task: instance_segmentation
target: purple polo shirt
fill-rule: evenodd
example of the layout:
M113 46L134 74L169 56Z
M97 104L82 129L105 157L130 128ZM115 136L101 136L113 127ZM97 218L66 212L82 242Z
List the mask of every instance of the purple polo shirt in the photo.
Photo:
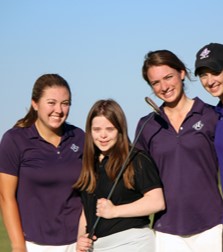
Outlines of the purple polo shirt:
M29 128L13 128L9 130L3 135L0 146L0 172L9 174L14 176L18 176L18 183L17 198L25 239L43 245L63 245L72 243L76 241L78 226L78 220L82 209L80 195L72 189L72 186L78 179L82 165L82 158L84 139L84 133L81 129L71 125L64 124L64 134L60 144L57 148L40 137L34 125Z
M221 102L219 102L215 109L216 111L219 115L219 119L217 123L215 135L215 146L218 158L220 170L220 175L222 183L221 182L222 190L223 192L223 106Z
M161 106L161 116L155 114L150 121L146 124L138 141L137 146L149 152L157 164L160 176L163 183L166 205L166 210L156 214L154 226L155 230L166 233L177 235L189 235L196 234L211 228L216 225L221 223L223 211L223 203L218 186L218 165L214 145L214 135L217 116L213 108L209 105L203 103L199 98L195 98L194 104L191 110L186 117L181 126L178 134L171 125L163 110L163 106ZM140 129L142 124L148 117L148 115L140 119L137 127L136 134Z

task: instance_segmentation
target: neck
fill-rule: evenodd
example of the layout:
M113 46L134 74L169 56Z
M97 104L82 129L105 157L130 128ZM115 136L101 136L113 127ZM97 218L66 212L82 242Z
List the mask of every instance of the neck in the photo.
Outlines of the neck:
M60 142L62 134L62 130L61 128L56 130L57 131L50 130L50 129L45 127L37 120L35 123L36 128L39 134L43 139L52 144L55 146L58 146Z
M168 106L168 105L164 107L164 111L170 122L176 131L178 133L181 126L187 115L191 109L193 105L194 101L185 96L174 106Z
M170 112L170 113L175 112L180 112L184 110L192 101L192 100L188 98L185 94L183 94L180 99L175 102L171 103L165 103L164 106L164 110Z

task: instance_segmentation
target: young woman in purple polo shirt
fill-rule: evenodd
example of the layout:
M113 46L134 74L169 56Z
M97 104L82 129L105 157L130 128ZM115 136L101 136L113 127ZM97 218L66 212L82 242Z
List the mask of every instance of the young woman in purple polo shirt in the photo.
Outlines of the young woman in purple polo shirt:
M160 50L147 53L142 69L143 77L152 89L155 95L163 101L160 115L154 114L153 119L148 122L139 138L137 146L147 151L152 156L156 163L163 184L166 203L166 210L156 214L154 222L154 228L156 232L156 252L209 252L211 251L221 252L222 228L221 224L223 211L223 204L218 185L218 166L217 159L214 147L214 135L217 116L211 106L206 104L198 98L191 99L187 97L184 91L184 80L189 74L183 62L173 53L167 50ZM140 130L141 126L148 116L146 116L140 119L137 127L136 134Z
M129 152L131 147L127 133L127 124L124 113L118 103L110 99L108 100L99 100L93 105L88 115L86 125L86 137L83 160L83 167L80 178L75 186L81 189L84 209L80 220L79 237L77 244L77 252L87 251L91 244L91 240L87 237L98 217L101 217L96 228L94 233L97 239L94 243L91 251L122 252L126 251L143 252L154 252L154 236L153 232L149 227L149 220L148 216L153 213L164 209L165 205L162 190L162 186L154 163L149 156L143 152L133 148L129 160L128 158ZM123 173L118 181L110 199L107 199L108 196L122 167L128 159Z
M219 102L215 108L215 109L219 116L219 121L218 119L215 135L215 146L218 158L220 169L222 192L223 190L223 44L215 43L211 43L204 46L198 51L196 55L195 68L195 76L199 76L200 81L205 89L207 91L213 96L219 98Z
M78 179L82 165L82 158L84 138L84 133L81 129L67 123L65 123L69 113L71 102L71 92L68 83L60 76L56 74L45 74L38 78L35 83L33 89L30 109L24 118L18 120L14 127L6 132L2 138L0 146L0 203L3 220L11 242L12 252L74 252L75 250L79 219L82 207L80 197L77 191L72 188L73 183Z

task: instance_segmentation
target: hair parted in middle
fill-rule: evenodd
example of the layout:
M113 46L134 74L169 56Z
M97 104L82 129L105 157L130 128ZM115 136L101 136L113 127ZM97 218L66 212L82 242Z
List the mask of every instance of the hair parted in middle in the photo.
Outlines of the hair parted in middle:
M130 141L128 136L127 123L125 115L122 109L118 103L112 99L105 100L99 100L93 105L88 114L86 122L85 133L85 139L83 159L83 164L81 174L78 181L73 187L78 188L81 190L85 190L90 193L92 193L96 187L96 181L97 175L95 169L95 158L99 157L100 151L94 144L91 132L92 124L93 119L98 116L103 116L113 124L118 131L118 136L116 144L112 148L109 153L109 158L105 168L108 176L111 180L115 180L116 177L129 153ZM123 174L124 183L127 188L134 188L134 171L133 166L130 161Z

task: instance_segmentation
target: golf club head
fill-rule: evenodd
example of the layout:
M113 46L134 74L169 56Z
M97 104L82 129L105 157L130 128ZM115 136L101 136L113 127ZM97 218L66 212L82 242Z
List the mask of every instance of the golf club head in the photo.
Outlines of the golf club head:
M161 113L160 109L152 99L148 97L145 97L145 101L151 106L155 113L160 114Z

